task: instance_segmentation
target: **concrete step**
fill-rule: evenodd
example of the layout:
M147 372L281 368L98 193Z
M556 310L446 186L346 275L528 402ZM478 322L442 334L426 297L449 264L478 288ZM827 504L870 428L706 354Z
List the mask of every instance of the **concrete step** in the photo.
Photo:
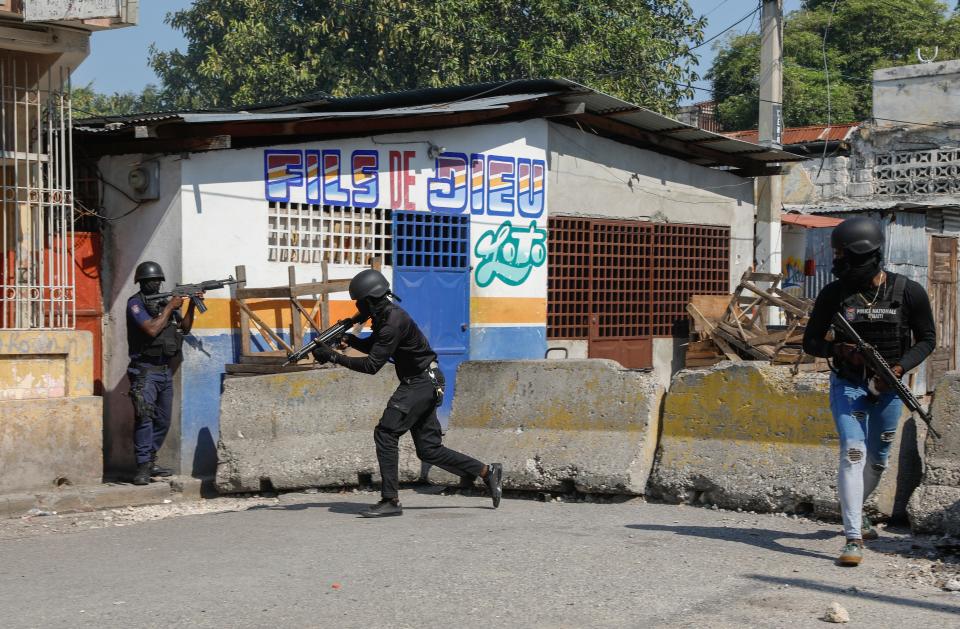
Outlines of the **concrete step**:
M45 512L62 514L122 507L161 504L167 501L197 500L216 495L211 479L176 476L157 481L145 486L138 486L126 483L107 483L89 486L65 487L60 489L40 492L0 495L0 518L9 518L27 515L34 509Z

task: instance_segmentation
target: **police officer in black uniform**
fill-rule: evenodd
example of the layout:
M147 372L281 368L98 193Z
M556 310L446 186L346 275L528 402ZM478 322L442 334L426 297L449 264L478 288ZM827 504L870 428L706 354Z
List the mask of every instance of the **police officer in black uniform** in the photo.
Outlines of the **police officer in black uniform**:
M498 508L501 497L502 465L498 463L484 464L473 458L443 446L441 428L435 411L441 402L445 383L443 373L438 369L437 357L422 332L406 311L393 303L388 280L380 273L369 268L355 276L350 283L349 292L362 316L372 318L372 335L361 339L349 334L344 336L342 347L349 346L367 355L363 357L348 357L322 344L312 354L319 363L332 362L362 373L375 374L389 361L393 361L400 384L390 399L374 432L377 455L382 479L381 502L360 513L364 517L402 516L402 507L399 501L398 446L400 436L410 430L418 457L425 462L441 468L470 481L480 476L490 492L494 508Z
M803 345L805 353L831 359L830 406L840 438L840 462L838 486L846 543L837 562L843 565L858 566L862 559L863 540L875 539L878 533L862 512L862 505L878 484L895 437L903 405L899 398L874 374L867 371L862 357L851 340L840 337L828 341L826 337L834 313L841 313L864 340L876 347L899 378L917 366L935 349L936 338L935 325L928 296L920 285L904 276L883 270L883 231L878 223L867 217L857 217L846 220L834 229L831 238L834 255L833 273L838 279L824 287L818 296L805 331Z
M183 336L191 331L194 315L194 305L191 300L185 315L181 316L182 297L175 296L165 302L161 300L146 300L145 296L157 294L165 278L161 266L155 262L146 261L137 266L134 279L140 286L140 291L128 299L126 313L127 334L130 362L127 371L135 414L134 445L137 469L132 483L146 486L152 476L171 476L172 470L156 465L156 454L162 445L169 429L172 415L173 388L171 362L180 354Z

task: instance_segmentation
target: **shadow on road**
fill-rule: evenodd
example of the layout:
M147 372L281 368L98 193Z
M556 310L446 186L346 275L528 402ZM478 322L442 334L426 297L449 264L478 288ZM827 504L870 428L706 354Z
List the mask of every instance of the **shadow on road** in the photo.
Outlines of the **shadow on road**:
M358 515L362 511L370 507L373 503L367 504L350 502L335 501L329 502L296 503L271 505L259 505L251 507L248 511L263 510L299 511L316 508L325 508L332 513L352 515ZM403 506L404 511L430 510L492 509L489 505L466 506L456 505L448 506Z
M661 531L672 532L679 535L733 542L737 542L773 551L808 557L833 560L834 556L780 544L779 540L783 539L802 540L825 540L840 536L834 530L822 530L812 533L792 533L783 531L758 528L738 528L728 527L676 526L649 524L629 524L625 528L650 531Z
M856 594L851 593L850 588L826 584L808 579L776 577L757 574L749 574L744 577L757 581L779 585L789 584L790 586L835 595L853 596L859 598L868 597L877 601L898 605L921 608L955 614L960 612L960 606L944 602L938 602L919 600L876 593L861 588Z

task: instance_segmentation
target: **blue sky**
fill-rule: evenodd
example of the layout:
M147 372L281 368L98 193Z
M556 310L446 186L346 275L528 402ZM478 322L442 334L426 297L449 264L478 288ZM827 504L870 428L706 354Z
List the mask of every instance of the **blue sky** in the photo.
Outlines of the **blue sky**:
M147 83L158 83L157 78L147 64L149 47L154 42L162 51L185 46L185 41L179 32L172 30L163 20L167 12L184 8L192 4L192 0L141 0L139 24L135 27L97 33L91 37L91 53L73 74L74 85L85 85L92 82L96 90L107 93L142 90ZM756 7L758 0L689 0L696 14L706 14L709 24L705 32L707 38L719 33ZM698 50L701 54L699 71L701 75L706 74L714 55L711 43ZM737 26L733 31L742 32L759 29L759 15ZM799 8L800 0L784 0L785 12ZM696 101L707 97L707 93L698 91ZM702 81L698 85L709 88L708 82Z

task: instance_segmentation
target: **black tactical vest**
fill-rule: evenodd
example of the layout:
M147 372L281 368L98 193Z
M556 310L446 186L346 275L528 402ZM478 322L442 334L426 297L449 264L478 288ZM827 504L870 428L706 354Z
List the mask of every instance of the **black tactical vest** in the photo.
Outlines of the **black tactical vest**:
M178 324L181 319L179 312L175 311L165 327L156 337L152 337L144 331L133 321L128 320L127 331L129 354L132 360L142 359L146 362L155 363L165 363L181 352L182 336ZM159 301L149 301L145 299L141 292L133 297L139 297L145 305L148 314L153 318L159 316L166 304Z
M871 305L868 300L874 295L870 290L852 294L842 302L840 312L863 339L868 343L874 346L887 362L892 365L898 362L911 345L912 340L907 315L904 308L904 296L907 278L901 275L888 273L888 280L892 276L895 281L886 283L882 292ZM861 368L838 364L840 375L853 379L860 379L863 374Z

